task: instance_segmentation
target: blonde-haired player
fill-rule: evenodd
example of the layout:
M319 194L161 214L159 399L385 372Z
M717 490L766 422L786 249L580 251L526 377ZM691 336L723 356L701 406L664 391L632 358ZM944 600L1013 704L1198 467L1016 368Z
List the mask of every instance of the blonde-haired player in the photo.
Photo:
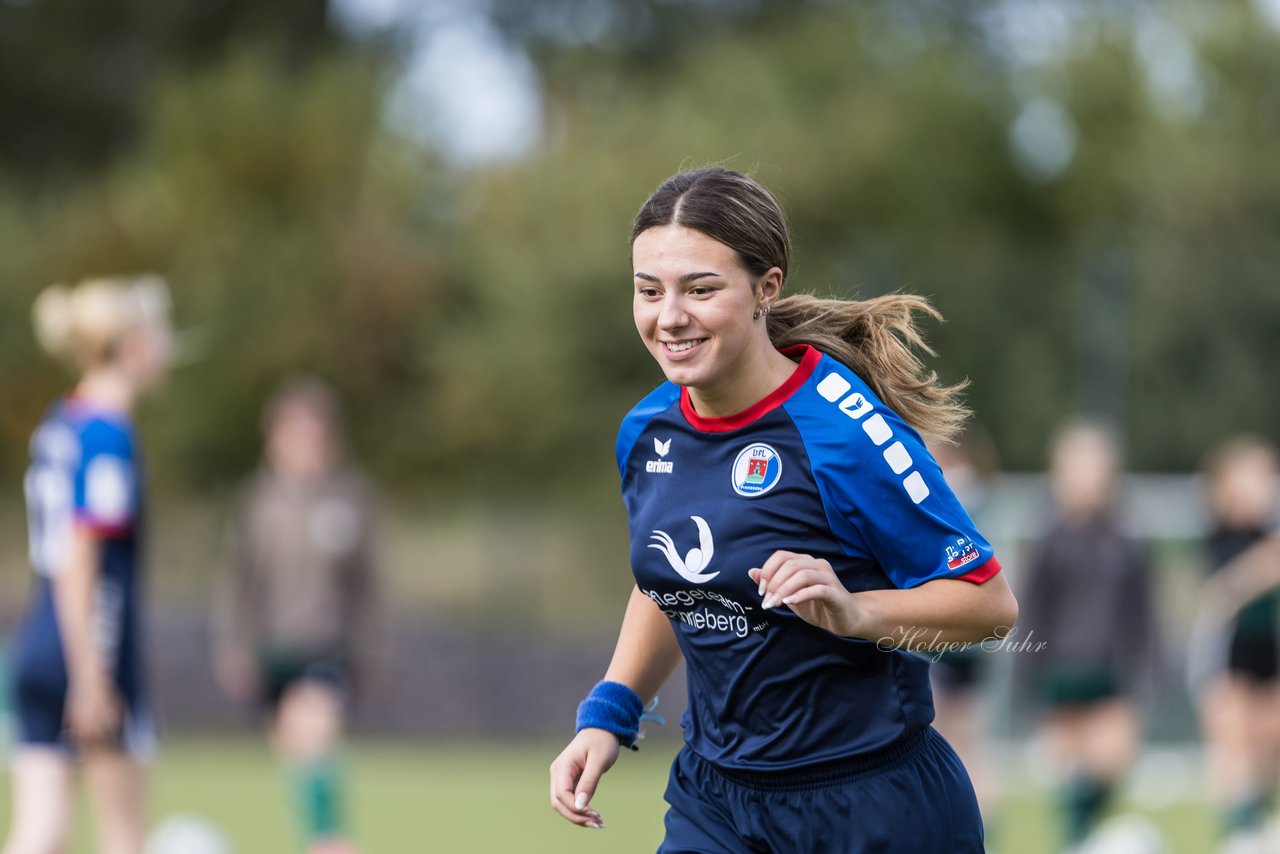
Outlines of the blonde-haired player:
M37 577L31 599L13 645L13 694L18 724L18 742L12 764L14 803L4 854L66 852L73 811L74 772L79 764L92 799L98 851L107 854L138 854L144 839L144 759L153 739L143 679L140 603L142 492L137 442L130 414L139 398L162 382L170 361L169 295L161 278L148 276L91 279L73 287L55 285L42 292L34 304L34 326L40 343L49 354L66 362L79 377L72 391L54 403L34 433L25 485L30 531L30 558Z

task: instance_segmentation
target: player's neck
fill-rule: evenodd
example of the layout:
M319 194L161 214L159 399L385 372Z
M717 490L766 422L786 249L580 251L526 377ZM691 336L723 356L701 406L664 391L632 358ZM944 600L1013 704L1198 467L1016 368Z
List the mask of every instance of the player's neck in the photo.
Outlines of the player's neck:
M75 389L75 397L98 408L129 414L136 403L137 391L134 385L122 371L113 366L106 366L88 370Z
M764 347L754 348L745 353L720 381L711 386L688 389L690 400L699 415L712 418L722 418L736 415L762 400L785 383L797 368L796 363L773 347L771 343Z

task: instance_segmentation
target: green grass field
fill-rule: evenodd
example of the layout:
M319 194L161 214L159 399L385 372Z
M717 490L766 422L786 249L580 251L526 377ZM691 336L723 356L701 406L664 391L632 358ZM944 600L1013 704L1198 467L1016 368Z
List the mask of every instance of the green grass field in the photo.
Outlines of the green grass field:
M552 743L473 743L359 742L350 753L353 825L365 854L409 854L413 852L549 852L653 852L662 837L663 792L668 764L678 745L671 739L652 739L637 753L625 753L606 779L595 802L608 827L598 831L571 827L552 813L547 804L547 766L560 747ZM214 822L231 840L236 854L286 854L298 848L286 800L287 789L261 743L249 739L181 740L167 742L154 767L152 801L155 819L177 812L194 812ZM1048 800L1028 785L1005 784L1011 795L1004 808L993 851L1039 854L1051 852L1052 813ZM1170 854L1201 854L1212 849L1210 812L1201 799L1147 814L1158 823L1170 842ZM8 781L0 782L0 815L7 823ZM90 853L82 817L76 851Z

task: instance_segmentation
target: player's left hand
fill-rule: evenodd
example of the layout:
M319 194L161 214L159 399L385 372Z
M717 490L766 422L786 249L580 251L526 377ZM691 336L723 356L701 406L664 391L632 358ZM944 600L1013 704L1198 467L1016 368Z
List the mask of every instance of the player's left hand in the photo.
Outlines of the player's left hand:
M749 570L748 576L758 584L763 608L767 610L785 605L806 622L841 636L859 637L867 617L853 595L842 585L829 561L807 555L780 550L773 553L762 567Z

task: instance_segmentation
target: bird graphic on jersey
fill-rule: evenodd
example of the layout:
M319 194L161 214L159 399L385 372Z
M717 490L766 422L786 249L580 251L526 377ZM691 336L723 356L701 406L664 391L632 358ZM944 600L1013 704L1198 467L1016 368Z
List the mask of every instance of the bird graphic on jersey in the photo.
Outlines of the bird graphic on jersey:
M700 585L718 576L720 571L708 574L702 574L702 570L708 567L714 553L714 543L709 526L702 517L694 515L690 517L699 530L699 547L691 549L682 562L672 538L665 531L655 530L650 538L660 542L648 544L648 548L657 549L663 553L672 567L683 579Z

